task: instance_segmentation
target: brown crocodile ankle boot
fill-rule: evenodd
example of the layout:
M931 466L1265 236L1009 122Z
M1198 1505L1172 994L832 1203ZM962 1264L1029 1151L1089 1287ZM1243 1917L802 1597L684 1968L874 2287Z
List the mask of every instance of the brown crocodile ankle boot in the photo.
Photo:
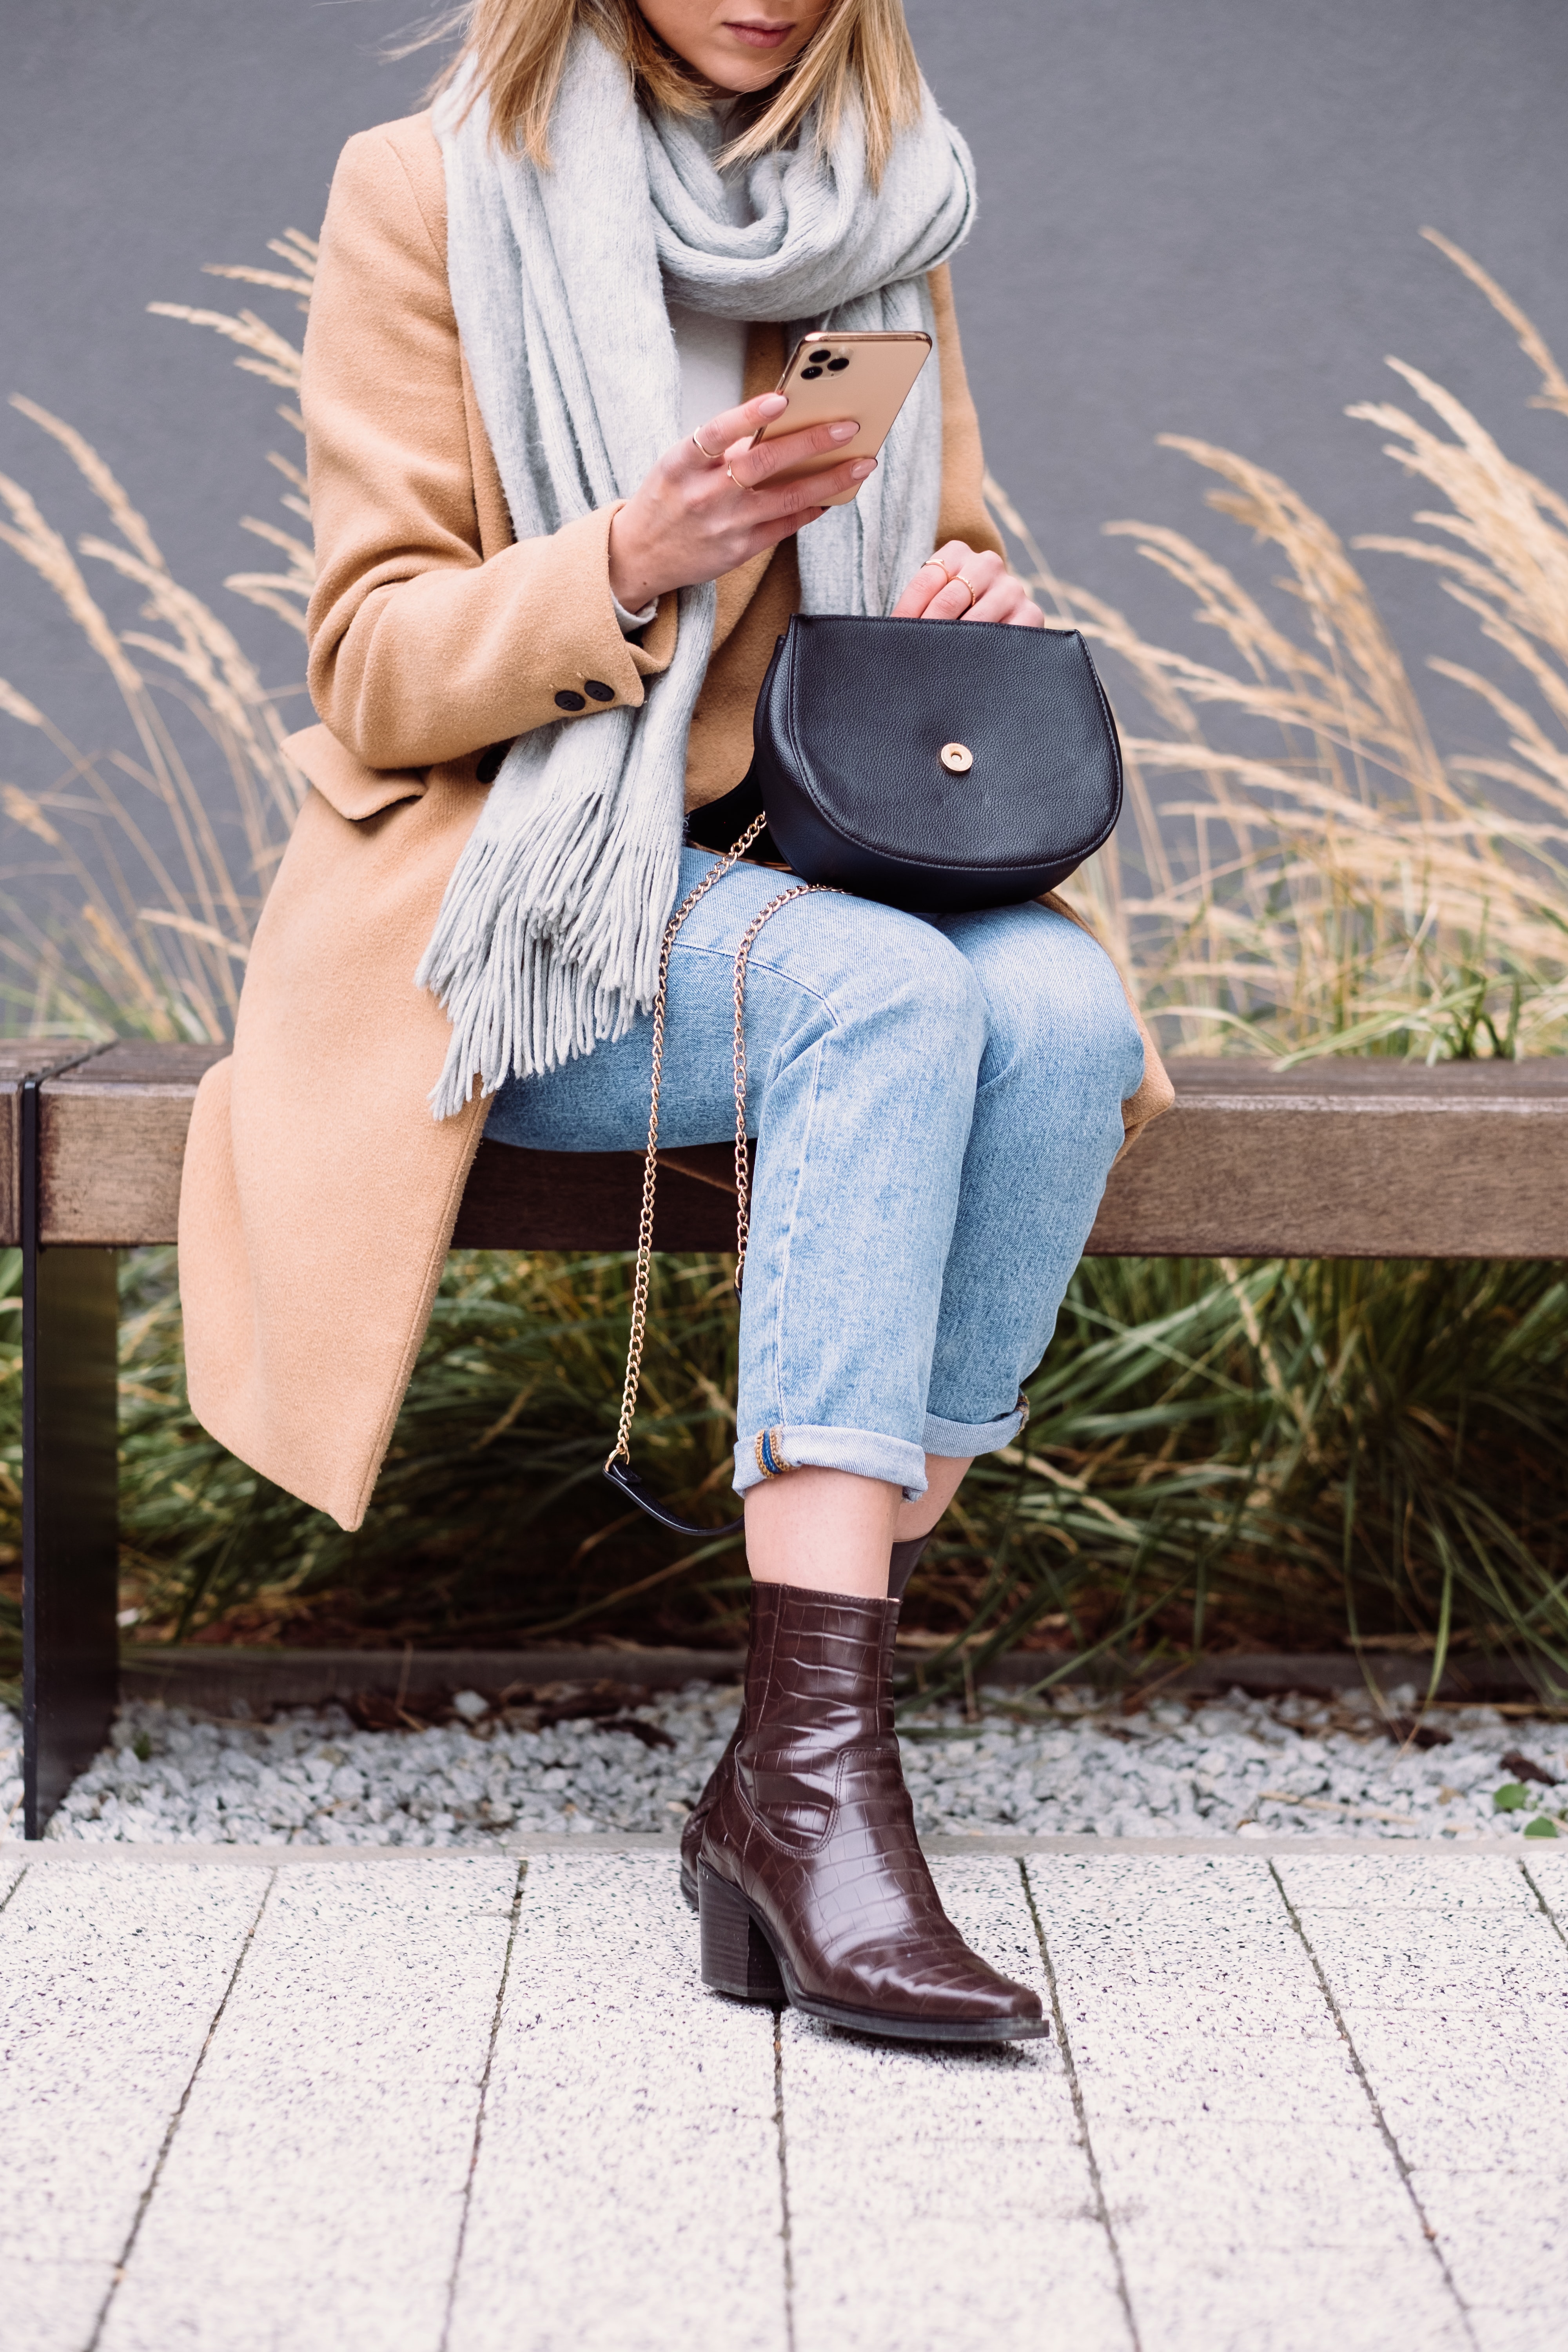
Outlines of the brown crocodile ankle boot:
M968 1948L942 1910L916 1837L892 1721L891 1661L899 1603L763 1584L748 1662L742 1725L732 1761L706 1820L699 1864L702 1980L742 2000L786 2001L809 2014L871 2034L969 2044L1037 2036L1047 2031L1037 1994L1001 1976Z
M722 1782L731 1765L745 1721L743 1706L728 1745L682 1827L679 1843L679 1882L682 1895L694 1911L699 1907L698 1864L705 1823ZM891 1546L888 1597L900 1602L929 1539L929 1535ZM763 1585L753 1587L753 1597L781 1589Z

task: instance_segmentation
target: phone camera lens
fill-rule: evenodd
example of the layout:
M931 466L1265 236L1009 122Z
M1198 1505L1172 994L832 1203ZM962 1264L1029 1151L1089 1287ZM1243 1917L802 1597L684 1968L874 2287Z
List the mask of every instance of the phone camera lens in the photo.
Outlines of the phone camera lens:
M828 365L829 372L838 372L847 368L850 363L849 358L846 356L838 356L829 361Z
M823 367L816 365L805 365L800 372L803 380L818 379L824 372Z
M815 351L808 355L814 366L827 362L831 356L829 351L825 349Z

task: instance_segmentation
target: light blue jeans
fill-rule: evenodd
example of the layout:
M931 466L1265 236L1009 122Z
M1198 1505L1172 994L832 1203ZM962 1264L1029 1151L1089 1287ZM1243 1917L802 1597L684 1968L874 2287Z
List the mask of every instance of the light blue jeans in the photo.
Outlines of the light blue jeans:
M1020 1387L1042 1359L1123 1134L1120 1106L1142 1082L1142 1045L1113 965L1085 931L1038 904L962 916L916 917L850 897L819 894L796 899L768 920L751 953L746 998L749 1126L758 1143L741 1329L735 1488L811 1464L894 1483L912 1501L925 1489L924 1454L965 1458L1008 1444L1024 1423ZM671 959L660 1118L660 1142L675 1150L732 1138L732 959L751 919L788 882L774 872L741 863L707 894L680 931ZM637 1150L647 1141L651 1019L543 1078L507 1082L494 1098L486 1134L507 1145L560 1150ZM682 856L682 896L716 860L690 847Z

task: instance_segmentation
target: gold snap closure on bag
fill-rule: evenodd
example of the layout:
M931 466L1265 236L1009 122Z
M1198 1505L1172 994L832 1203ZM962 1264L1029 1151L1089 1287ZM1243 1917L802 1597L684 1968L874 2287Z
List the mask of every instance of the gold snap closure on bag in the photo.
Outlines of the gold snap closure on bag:
M943 746L939 755L942 765L951 773L959 774L969 772L973 763L973 755L966 745L953 740Z

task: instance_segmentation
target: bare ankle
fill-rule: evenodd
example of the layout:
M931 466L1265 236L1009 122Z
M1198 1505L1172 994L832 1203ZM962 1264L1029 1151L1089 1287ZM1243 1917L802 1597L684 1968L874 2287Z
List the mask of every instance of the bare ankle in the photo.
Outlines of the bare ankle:
M805 1467L749 1489L745 1500L747 1555L755 1580L871 1598L884 1598L900 1490L889 1483L826 1468Z

